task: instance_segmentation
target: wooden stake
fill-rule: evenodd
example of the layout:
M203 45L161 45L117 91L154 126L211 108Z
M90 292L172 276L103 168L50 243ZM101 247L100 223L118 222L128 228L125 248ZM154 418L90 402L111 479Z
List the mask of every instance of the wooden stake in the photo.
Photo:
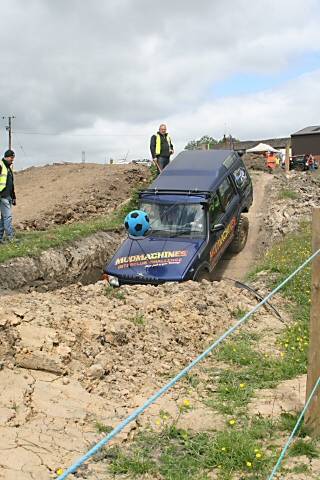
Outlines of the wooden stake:
M320 375L320 254L315 257L312 263L312 284L311 301L310 324L310 336L308 360L308 367L307 384L306 397L308 398ZM312 435L316 437L320 435L320 386L314 396L306 415L306 425L310 428ZM312 234L312 244L313 252L317 251L320 247L320 208L313 209Z
M288 174L290 169L290 140L289 140L286 146L285 159L285 173Z

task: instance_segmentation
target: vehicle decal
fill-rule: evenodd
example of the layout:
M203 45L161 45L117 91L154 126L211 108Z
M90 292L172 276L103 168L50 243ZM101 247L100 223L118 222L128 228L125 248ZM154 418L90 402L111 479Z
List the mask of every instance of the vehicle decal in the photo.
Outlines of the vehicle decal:
M180 264L182 260L182 258L188 255L188 250L179 250L177 251L163 251L147 253L147 254L134 255L127 257L119 257L114 261L115 265L118 269L122 269L134 266L161 265Z
M211 265L213 263L216 256L220 251L223 246L231 236L235 229L237 222L237 221L236 217L233 217L231 221L227 226L212 248L210 252L210 261Z
M239 188L243 189L244 186L248 183L248 179L247 174L244 168L243 167L239 167L238 169L233 172L233 175L236 183Z

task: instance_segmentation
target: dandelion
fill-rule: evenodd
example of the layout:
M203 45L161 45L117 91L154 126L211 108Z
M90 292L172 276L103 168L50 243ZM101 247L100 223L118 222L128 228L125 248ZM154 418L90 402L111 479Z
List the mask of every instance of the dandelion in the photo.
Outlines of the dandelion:
M61 476L63 472L62 468L58 468L56 471L56 474L60 476L60 474Z
M256 455L255 455L257 459L261 458L261 456L262 456L260 452L257 452Z
M186 407L190 407L190 400L186 399L183 401L183 405Z
M241 389L245 388L246 384L244 383L242 383L239 385L240 389Z
M229 424L232 425L233 425L237 422L236 421L235 419L231 419L230 421L229 419Z
M159 419L158 419L155 421L156 425L159 425L157 426L161 425L161 420Z
M254 451L256 453L260 452L259 451L259 449L255 448Z
M222 447L221 450L222 451L226 451L226 447Z
M248 468L251 468L252 466L252 462L248 461L247 460L246 464Z

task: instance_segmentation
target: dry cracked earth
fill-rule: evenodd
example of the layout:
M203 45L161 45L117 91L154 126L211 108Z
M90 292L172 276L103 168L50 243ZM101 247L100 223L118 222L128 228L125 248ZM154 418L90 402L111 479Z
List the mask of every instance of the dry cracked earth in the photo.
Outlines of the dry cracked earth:
M88 286L76 284L51 292L7 295L0 308L0 385L0 480L42 480L55 477L58 469L67 467L99 439L97 424L113 427L198 354L234 322L236 312L252 307L256 302L249 292L235 288L232 283L225 281L211 283L205 281L201 283L167 284L159 287L147 286L124 287L111 292L102 281ZM319 204L319 184L317 178L302 174L293 174L290 181L281 175L272 179L266 188L268 200L260 218L261 223L259 235L265 249L284 234L296 228L297 219L310 218L311 206ZM132 437L140 426L149 423L153 424L161 408L175 413L178 401L186 394L186 386L182 381L117 438L117 442L124 442ZM214 420L215 428L219 423L219 416L206 409L194 393L193 403L196 407L196 423L194 409L181 420L187 428L208 429ZM304 401L303 383L305 379L299 380L291 386L280 384L278 400L274 404L286 408L290 399L290 408L299 409ZM104 461L91 461L74 478L90 480L108 478ZM255 326L277 333L282 327L269 311L261 310L253 320ZM297 192L299 200L279 200L278 192L289 186ZM252 406L253 411L263 411L263 399ZM280 297L275 303L283 316Z

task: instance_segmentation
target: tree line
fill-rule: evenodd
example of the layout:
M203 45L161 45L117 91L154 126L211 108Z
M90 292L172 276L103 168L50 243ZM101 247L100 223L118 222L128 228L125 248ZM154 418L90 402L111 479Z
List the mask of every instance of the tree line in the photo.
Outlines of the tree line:
M239 140L231 136L232 135L228 136L224 135L222 139L218 140L208 135L203 135L200 139L196 140L193 140L189 141L185 147L186 150L193 150L201 148L201 146L206 145L208 149L212 149L215 145L220 144L224 144L228 147L232 146L233 142L235 142L239 141Z

